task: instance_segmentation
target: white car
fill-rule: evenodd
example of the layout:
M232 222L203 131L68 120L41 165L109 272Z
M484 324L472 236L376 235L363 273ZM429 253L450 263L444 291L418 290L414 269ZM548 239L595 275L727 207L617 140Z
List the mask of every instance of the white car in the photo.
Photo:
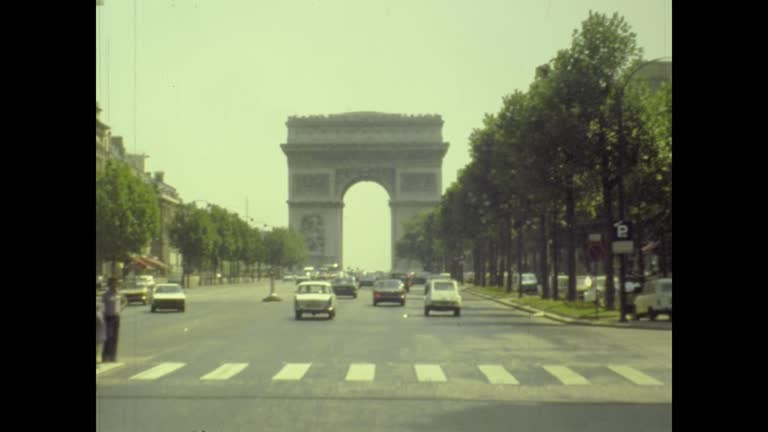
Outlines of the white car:
M304 313L310 313L314 316L318 313L327 313L330 320L335 317L337 305L337 299L332 287L331 283L323 281L311 281L299 283L295 293L294 302L295 317L298 321Z
M186 300L186 296L182 288L179 284L159 284L154 287L151 304L151 312L154 312L159 309L174 309L185 313Z
M634 311L633 318L636 320L643 316L647 316L651 320L655 320L658 314L663 313L668 315L671 322L672 318L672 278L662 278L647 282L643 288L642 292L638 294L634 301Z
M452 310L455 316L460 316L462 305L462 299L459 293L457 281L447 279L434 279L429 282L429 289L425 296L424 316L428 316L430 311L436 310L441 311Z

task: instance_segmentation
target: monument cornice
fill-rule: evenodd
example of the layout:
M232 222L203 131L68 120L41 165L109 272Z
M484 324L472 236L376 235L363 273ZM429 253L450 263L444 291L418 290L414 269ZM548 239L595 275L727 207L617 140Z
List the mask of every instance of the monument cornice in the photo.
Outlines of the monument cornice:
M353 112L348 113L324 115L302 116L290 116L286 122L286 126L291 127L341 126L363 126L380 125L384 126L393 125L437 125L442 126L444 123L440 115L435 114L431 115L416 115L394 114L375 112Z
M290 207L295 208L303 208L301 207L310 208L344 208L344 203L340 201L310 201L292 200L288 200L287 203Z

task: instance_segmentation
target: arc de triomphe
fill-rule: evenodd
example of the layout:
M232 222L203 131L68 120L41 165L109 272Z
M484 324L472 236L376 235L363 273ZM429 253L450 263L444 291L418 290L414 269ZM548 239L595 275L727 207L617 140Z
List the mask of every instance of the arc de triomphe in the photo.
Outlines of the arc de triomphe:
M408 262L396 256L395 242L403 235L405 222L423 212L432 209L439 204L442 190L442 161L449 147L449 143L441 141L443 121L439 115L422 115L414 116L373 112L356 112L324 116L290 117L286 123L288 131L287 143L280 145L287 158L289 179L289 226L302 233L309 248L309 256L305 264L317 267L334 263L344 265L342 245L344 195L349 188L361 181L375 181L388 192L391 211L391 270L396 271L407 271Z

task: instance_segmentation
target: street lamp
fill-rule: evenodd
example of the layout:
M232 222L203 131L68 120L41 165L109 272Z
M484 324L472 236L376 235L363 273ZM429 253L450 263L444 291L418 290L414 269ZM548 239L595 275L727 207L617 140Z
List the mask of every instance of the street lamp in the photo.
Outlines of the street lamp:
M619 89L617 102L619 113L618 117L619 135L619 157L618 172L619 202L619 219L625 222L625 207L626 203L624 181L624 165L626 146L623 117L624 113L623 108L624 92L632 77L639 71L648 65L656 63L662 60L671 59L671 57L661 57L649 61L643 62L636 66L627 77L625 81ZM626 315L626 253L621 253L620 258L620 322L627 322Z

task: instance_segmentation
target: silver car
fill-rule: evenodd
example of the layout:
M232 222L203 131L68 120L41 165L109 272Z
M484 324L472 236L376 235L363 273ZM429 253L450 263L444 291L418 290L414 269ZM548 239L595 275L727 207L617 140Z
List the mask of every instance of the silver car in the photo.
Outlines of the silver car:
M302 314L310 312L313 316L319 313L327 313L330 320L333 319L336 313L337 301L336 296L330 283L323 281L311 281L299 283L295 293L294 302L295 318L298 320L302 318Z

